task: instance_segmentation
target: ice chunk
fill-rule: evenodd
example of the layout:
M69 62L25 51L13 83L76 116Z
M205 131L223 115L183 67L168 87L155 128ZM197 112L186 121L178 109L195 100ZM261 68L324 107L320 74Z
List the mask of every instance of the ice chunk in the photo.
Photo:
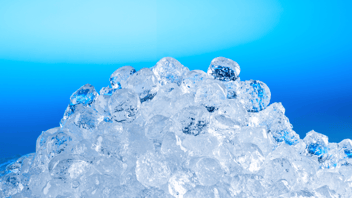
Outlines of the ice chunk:
M296 132L292 130L292 126L288 118L283 114L285 114L285 110L281 103L273 103L264 110L257 113L251 113L250 116L249 121L251 126L265 126L272 135L273 137L278 143L285 142L286 144L293 145L297 144L299 141L299 136Z
M139 182L148 187L157 187L167 183L171 175L171 171L167 162L163 158L163 157L155 153L148 152L137 160L136 171L136 175Z
M233 156L234 154L234 159L242 168L246 170L250 173L254 173L258 172L261 168L263 164L265 159L263 154L261 150L259 149L257 145L250 143L246 143L239 145L235 145L234 149L232 151Z
M230 182L231 188L230 187L231 195L234 197L264 197L265 192L265 188L262 184L263 179L262 176L253 174L241 174L233 177Z
M183 66L180 62L173 58L169 57L165 57L158 61L157 63L152 69L160 84L163 85L170 83L175 83L179 85L181 84L184 74L190 70L188 68Z
M308 133L307 134L305 138L303 139L307 146L307 153L311 155L317 155L319 156L323 154L328 152L328 137L322 134L318 133L313 130Z
M49 170L50 174L53 178L60 179L76 179L81 176L86 172L89 167L89 163L79 158L79 156L58 156L50 161L49 166Z
M110 115L108 104L109 100L111 96L117 89L111 88L109 86L107 87L103 87L100 91L100 95L97 96L94 103L93 107L98 113L102 115L103 115L107 120Z
M129 122L133 121L136 117L137 112L139 111L140 105L140 101L138 96L133 90L125 89L120 89L122 90L117 90L111 97L108 104L110 112L112 119L113 120L117 122Z
M116 89L126 88L126 83L128 78L135 73L136 73L136 71L133 67L129 66L124 66L118 69L112 74L111 73L110 80L111 86Z
M63 131L59 131L49 136L46 145L47 150L46 151L49 158L52 158L57 155L62 153L62 152L66 151L67 147L69 147L71 142L72 142L72 137L64 132Z
M194 181L193 182L194 178L193 173L180 171L176 173L169 179L168 186L169 193L173 196L177 198L182 198L185 193L190 190L194 188L196 185Z
M288 183L291 186L295 185L297 181L296 173L291 163L288 159L284 158L277 158L267 162L265 165L265 180L269 183L274 183L281 179L285 179Z
M251 143L259 147L259 148L263 153L265 157L269 152L270 152L274 149L273 148L271 140L266 129L261 127L242 127L241 129L236 132L240 132L239 133L235 135L235 139L241 144L246 143Z
M207 186L211 186L216 184L219 181L223 174L223 170L222 170L220 165L218 161L214 159L210 158L200 158L196 163L195 167L193 167L193 169L201 185Z
M192 107L187 107L181 110L174 118L178 125L178 128L183 134L196 136L202 134L206 133L208 125L209 125L209 114L205 108L204 107L190 106Z
M68 119L69 116L75 112L76 105L78 105L80 104L84 106L90 106L94 101L98 94L93 86L89 84L87 84L81 87L71 95L70 99L70 103L67 108L64 114L64 116L60 123L61 126L64 125L65 120Z
M202 105L206 107L209 112L213 112L218 109L222 102L223 103L226 99L226 90L224 86L220 83L216 81L212 80L207 80L207 81L199 86L195 95L195 102Z
M141 102L142 102L153 99L153 98L156 94L158 89L157 79L153 72L148 68L143 68L134 74L129 78L128 78L126 87L135 91L139 96Z
M348 139L345 139L338 144L339 148L341 148L342 149L344 154L347 155L344 157L351 158L352 158L352 140Z
M326 185L324 186L323 186L319 188L318 188L315 190L316 194L320 197L326 198L330 198L341 197L341 196L337 194L334 190L332 190Z
M193 70L188 72L187 72L183 78L181 86L184 92L188 92L195 93L200 85L203 83L208 79L210 79L209 75L207 75L204 71L200 70Z
M163 135L167 132L166 126L167 127L171 124L169 118L161 115L156 115L149 119L145 127L146 131L145 132L147 137L151 139L161 140L163 139Z
M61 127L63 128L61 129L66 130L68 131L76 136L80 136L84 138L85 139L89 139L93 131L97 128L98 124L102 121L103 117L99 115L97 111L91 108L83 106L81 104L76 106L75 111L65 122L65 125Z
M279 196L290 192L291 187L290 186L286 180L282 179L283 180L279 180L275 182L271 187L270 185L269 195L273 197L279 197Z
M241 82L239 77L234 81L226 81L222 83L225 85L227 92L227 98L230 99L236 99L237 95L238 93L239 95L239 92L242 82Z
M97 95L98 95L93 86L89 84L86 84L80 88L75 92L71 95L70 100L70 106L73 106L79 104L88 105L92 104L92 103Z
M234 61L230 59L222 57L218 57L212 60L207 72L208 74L213 76L215 80L216 79L222 81L234 81L239 76L240 72L240 68L238 64Z
M270 102L271 97L271 93L267 85L264 83L258 80L249 80L247 81L241 82L241 86L236 94L236 98L245 106L248 111L253 112L258 112L265 109L269 104Z

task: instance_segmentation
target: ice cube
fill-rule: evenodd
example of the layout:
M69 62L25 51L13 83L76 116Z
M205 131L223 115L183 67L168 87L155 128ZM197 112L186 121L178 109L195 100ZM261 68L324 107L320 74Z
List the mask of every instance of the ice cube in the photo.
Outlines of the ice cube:
M140 100L138 96L133 90L127 89L121 89L114 92L114 93L111 97L108 103L109 108L111 116L113 121L120 122L129 122L133 121L136 117L137 112L139 111L140 105Z
M111 73L110 80L111 86L116 89L126 88L126 83L128 78L135 73L136 73L136 71L133 67L129 66L124 66L118 69L112 74Z
M170 83L175 83L178 85L180 85L182 81L183 75L189 71L189 69L188 68L183 66L180 62L173 58L169 57L165 57L158 61L154 67L152 69L160 84L163 85Z
M213 76L215 80L216 79L222 81L232 81L236 80L240 73L240 68L238 64L234 61L230 59L223 57L218 57L212 60L207 72L208 74Z
M158 84L157 79L153 72L148 68L143 68L128 78L126 88L128 88L134 90L139 96L141 102L144 102L153 99L153 98L156 94L158 89Z

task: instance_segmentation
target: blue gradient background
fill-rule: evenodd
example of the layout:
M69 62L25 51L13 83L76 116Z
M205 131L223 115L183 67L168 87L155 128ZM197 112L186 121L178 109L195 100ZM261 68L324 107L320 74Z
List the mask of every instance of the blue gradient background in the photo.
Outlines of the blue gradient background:
M241 80L257 79L266 83L272 91L272 102L282 102L295 131L303 138L307 132L313 129L329 136L330 142L338 142L346 138L352 138L352 84L351 80L352 68L352 38L351 13L352 1L343 0L325 1L282 0L210 1L203 0L187 1L101 1L79 0L74 2L66 0L55 1L33 0L0 0L0 83L1 87L0 142L0 157L7 157L17 154L24 154L35 151L35 141L41 131L58 126L71 94L82 85L89 83L95 86L97 90L109 84L109 75L122 65L133 65L136 69L153 66L161 57L172 56L191 69L206 69L213 58L220 56L231 58L241 64Z

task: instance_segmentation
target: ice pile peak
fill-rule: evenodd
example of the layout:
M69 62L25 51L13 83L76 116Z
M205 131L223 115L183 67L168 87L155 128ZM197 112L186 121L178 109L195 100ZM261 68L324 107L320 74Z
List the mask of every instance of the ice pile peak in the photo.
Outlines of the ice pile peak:
M111 85L103 88L98 93L92 85L86 84L73 93L59 127L44 131L37 139L35 152L0 164L0 197L48 197L59 198L94 197L165 198L169 197L188 198L267 197L352 197L352 141L347 139L339 143L329 143L327 136L313 131L309 132L304 139L300 139L285 115L285 109L281 103L270 103L271 93L267 85L259 80L240 81L240 66L231 59L219 57L212 60L207 72L200 70L190 70L174 58L166 57L157 62L154 67L137 70L130 66L125 66L118 69L109 77Z

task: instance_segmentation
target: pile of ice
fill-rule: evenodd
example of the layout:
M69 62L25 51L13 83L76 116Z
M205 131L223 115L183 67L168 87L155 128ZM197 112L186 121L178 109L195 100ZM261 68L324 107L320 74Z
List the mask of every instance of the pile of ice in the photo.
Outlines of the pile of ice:
M347 139L339 143L330 143L325 135L310 131L303 140L294 132L281 103L270 104L271 93L266 84L257 80L239 81L240 68L237 63L227 58L219 57L212 60L207 73L200 70L190 70L172 58L162 58L152 69L144 68L138 71L130 66L121 67L110 76L111 87L100 89L100 94L89 84L83 86L71 95L70 101L59 127L43 132L38 138L36 145L36 153L29 154L0 165L0 197L20 197L87 198L91 197L162 198L175 197L196 198L260 197L352 197L352 141Z

